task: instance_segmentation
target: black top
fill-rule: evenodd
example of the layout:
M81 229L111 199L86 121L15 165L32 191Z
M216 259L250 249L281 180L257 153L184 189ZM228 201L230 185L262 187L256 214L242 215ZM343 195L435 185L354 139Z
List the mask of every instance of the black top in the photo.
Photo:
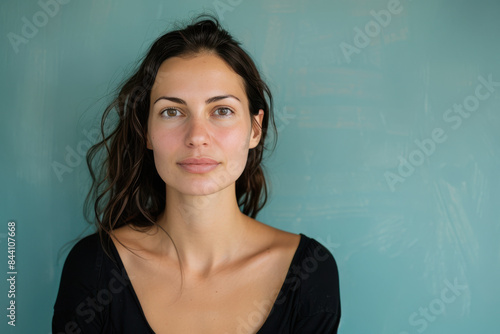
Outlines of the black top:
M113 242L107 236L105 241L109 243L113 261L104 251L97 232L80 240L71 250L64 264L58 295L55 303L52 324L53 333L118 333L125 334L154 333L148 323ZM267 319L257 334L275 334L298 333L310 334L337 333L341 313L337 265L331 253L322 245L315 240L300 233L301 238L282 287Z

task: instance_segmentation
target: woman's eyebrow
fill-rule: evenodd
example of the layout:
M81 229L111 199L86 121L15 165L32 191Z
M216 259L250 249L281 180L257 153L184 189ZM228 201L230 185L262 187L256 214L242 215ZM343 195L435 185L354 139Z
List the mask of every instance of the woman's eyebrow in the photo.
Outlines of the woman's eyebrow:
M241 102L236 96L229 94L227 95L225 95L212 97L206 100L205 103L208 104L224 99L228 98L232 98L237 100Z
M153 104L156 104L159 100L166 99L164 100L169 100L176 103L186 105L186 102L183 100L179 98L174 97L162 96L158 98Z
M229 94L227 95L215 96L210 98L205 101L206 104L208 104L219 101L220 100L230 98L236 99L236 100L241 102L240 99L233 95ZM164 96L160 96L153 104L155 104L160 100L164 99L167 100L184 105L188 104L183 100L179 98L175 97Z

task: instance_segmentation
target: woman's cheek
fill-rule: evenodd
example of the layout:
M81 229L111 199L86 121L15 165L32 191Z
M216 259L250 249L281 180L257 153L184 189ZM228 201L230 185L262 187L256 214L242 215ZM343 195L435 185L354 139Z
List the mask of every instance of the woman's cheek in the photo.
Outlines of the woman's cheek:
M231 142L235 144L234 145L232 152L230 156L231 160L230 172L237 178L242 174L246 165L248 156L249 146L249 136L242 136L240 132L240 135Z
M155 166L158 173L164 182L169 182L166 180L170 179L173 172L172 168L175 168L175 148L173 144L172 138L167 138L167 136L158 136L153 138L153 153Z

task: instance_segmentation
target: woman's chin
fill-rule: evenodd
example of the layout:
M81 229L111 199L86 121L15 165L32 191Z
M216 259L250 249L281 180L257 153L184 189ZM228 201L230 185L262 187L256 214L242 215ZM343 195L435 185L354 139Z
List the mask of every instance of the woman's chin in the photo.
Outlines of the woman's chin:
M215 194L224 190L231 186L234 182L219 184L211 180L200 180L186 180L180 184L174 185L176 184L167 185L167 189L169 187L176 190L173 191L182 196L206 196Z

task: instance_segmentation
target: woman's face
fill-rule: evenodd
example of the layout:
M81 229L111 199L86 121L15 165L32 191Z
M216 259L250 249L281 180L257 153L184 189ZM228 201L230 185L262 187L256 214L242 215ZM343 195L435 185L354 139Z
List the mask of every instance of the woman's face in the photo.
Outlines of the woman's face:
M243 79L237 74L218 56L208 53L204 53L193 56L185 57L172 57L163 62L159 69L151 93L150 108L148 122L147 145L153 152L157 171L168 187L183 194L190 195L207 195L232 186L242 173L246 164L248 150L255 147L259 142L261 133L260 128L252 124L252 117L261 125L263 114L262 109L258 116L250 116L247 97L245 92Z

